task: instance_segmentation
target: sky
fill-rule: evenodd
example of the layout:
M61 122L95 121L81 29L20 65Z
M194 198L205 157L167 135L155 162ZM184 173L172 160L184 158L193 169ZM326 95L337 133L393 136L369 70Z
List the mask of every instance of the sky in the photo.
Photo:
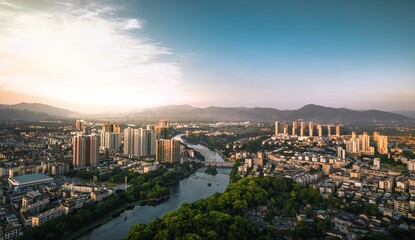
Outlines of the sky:
M0 0L0 103L39 102L72 110L88 112L122 111L144 107L174 104L187 104L198 107L217 106L271 107L281 109L296 109L310 103L333 107L345 107L353 109L415 110L415 1L353 0L314 0L281 1L273 0L211 0L207 1L181 0L92 0L55 1L47 0Z

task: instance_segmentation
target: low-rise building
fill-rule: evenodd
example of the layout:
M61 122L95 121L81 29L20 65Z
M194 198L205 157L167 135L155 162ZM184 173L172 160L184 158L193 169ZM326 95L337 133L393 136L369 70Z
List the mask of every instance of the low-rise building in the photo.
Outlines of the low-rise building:
M102 191L94 191L90 193L90 197L95 201L101 201L111 195L111 193L110 192L105 190L100 190Z
M45 212L32 217L32 225L33 227L42 225L43 224L50 220L58 217L63 215L64 214L64 210L62 208L58 207L56 207Z
M87 193L94 192L92 191L96 190L96 187L87 185L75 185L71 183L66 183L62 185L62 189L73 191Z
M50 199L43 199L34 203L21 208L20 211L21 212L27 212L33 215L35 215L41 212L47 208L50 201L48 200Z
M21 225L22 224L17 223L14 223L10 224L6 224L4 230L3 228L4 240L10 240L14 239L19 236L20 236L22 230Z
M53 180L54 179L46 175L40 173L36 173L34 174L30 174L13 177L9 178L8 180L10 188L14 190L16 192L24 192L32 190L37 187L42 186L46 186L51 184Z
M393 201L393 203L394 209L400 213L405 216L409 213L410 209L410 205L408 199L405 197L399 197Z

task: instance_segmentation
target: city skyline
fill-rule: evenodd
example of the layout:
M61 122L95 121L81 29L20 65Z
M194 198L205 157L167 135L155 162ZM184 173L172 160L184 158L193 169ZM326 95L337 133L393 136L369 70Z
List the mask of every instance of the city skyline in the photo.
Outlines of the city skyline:
M13 104L20 102L39 102L63 108L80 111L125 110L148 106L160 106L172 104L187 104L198 107L217 106L275 107L281 109L297 109L309 103L333 107L345 107L353 109L414 110L415 102L415 69L415 30L414 1L400 1L392 3L387 1L345 2L318 1L312 2L266 1L259 3L247 1L210 1L206 3L182 0L178 1L69 1L64 3L46 0L38 1L0 1L0 103Z

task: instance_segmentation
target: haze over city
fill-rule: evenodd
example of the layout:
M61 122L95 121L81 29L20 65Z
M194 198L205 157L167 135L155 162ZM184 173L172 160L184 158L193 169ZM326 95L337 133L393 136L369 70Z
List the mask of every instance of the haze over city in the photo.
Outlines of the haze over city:
M0 0L0 240L83 240L228 239L233 240L267 239L415 240L415 0L170 0Z
M220 106L273 107L281 109L294 109L310 103L356 109L415 110L415 66L415 28L414 1L291 1L194 1L186 0L170 1L166 0L138 1L57 1L1 0L0 8L0 103L13 104L20 102L39 102L73 110L86 111L126 110L146 106L158 106L172 104L188 104L199 107L215 105Z

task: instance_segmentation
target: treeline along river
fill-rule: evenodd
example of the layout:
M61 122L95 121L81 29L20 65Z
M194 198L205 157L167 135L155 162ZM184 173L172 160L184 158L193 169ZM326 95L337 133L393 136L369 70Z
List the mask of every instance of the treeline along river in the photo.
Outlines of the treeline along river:
M124 238L127 234L130 228L135 224L148 222L164 215L170 211L178 209L183 202L191 203L195 201L209 196L217 192L223 192L229 183L229 177L230 169L217 169L218 174L214 176L203 173L207 168L201 168L187 178L174 185L170 188L171 194L169 199L155 206L145 205L147 206L136 205L133 209L125 210L119 215L102 225L81 235L80 240L93 240L97 239L108 240L119 240ZM217 153L202 145L193 145L185 143L190 147L194 148L198 151L205 157L205 161L215 162L224 161L224 159ZM179 135L174 138L179 139L184 135Z

